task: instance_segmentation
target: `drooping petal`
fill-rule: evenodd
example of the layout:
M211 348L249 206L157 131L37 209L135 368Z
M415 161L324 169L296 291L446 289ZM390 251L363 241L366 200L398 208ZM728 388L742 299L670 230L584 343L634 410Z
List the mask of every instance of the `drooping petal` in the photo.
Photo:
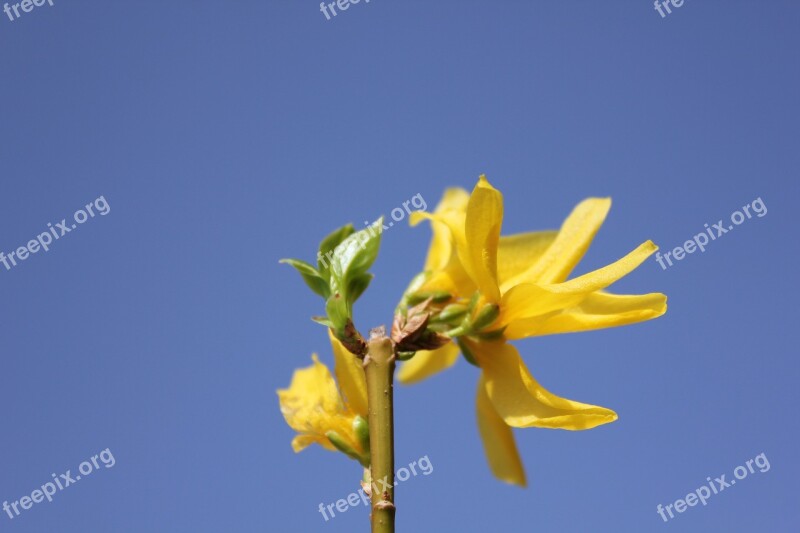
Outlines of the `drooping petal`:
M512 430L497 413L486 392L484 379L481 377L478 385L476 405L478 426L486 455L492 473L499 479L505 482L521 486L526 486L525 472L517 448Z
M522 277L519 281L534 283L558 283L564 281L583 257L604 220L611 206L611 198L589 198L577 205L565 221L553 243L541 257Z
M522 276L532 265L536 263L554 241L559 232L552 230L501 236L499 241L497 267L498 271L498 279L500 283L501 293L505 293L509 288L525 281Z
M624 257L611 264L563 283L553 284L523 284L515 286L502 296L501 313L498 324L509 325L517 320L539 316L576 306L589 294L607 287L620 279L635 269L658 248L652 241L647 241Z
M367 398L366 379L361 361L345 348L329 329L329 337L333 350L335 365L334 369L339 386L346 402L353 411L365 418L368 416Z
M498 303L500 295L497 273L497 258L499 241L503 217L503 201L502 194L491 186L482 174L478 183L473 191L468 204L464 230L465 240L461 241L457 240L458 252L465 269L473 280L484 298L490 303Z
M438 349L432 351L424 350L418 351L410 360L403 362L398 371L397 377L399 381L405 384L416 383L452 366L456 362L459 352L457 346L451 342Z
M505 337L510 340L543 335L584 331L621 326L649 320L663 315L667 309L667 297L659 292L642 295L617 295L600 292L596 292L589 295L576 306L544 317L535 317L513 321L505 331Z
M492 342L469 342L469 346L483 371L487 394L499 416L511 427L537 427L576 430L588 429L617 420L617 414L606 408L574 401L559 397L542 387L533 377L524 364L515 347L502 341Z

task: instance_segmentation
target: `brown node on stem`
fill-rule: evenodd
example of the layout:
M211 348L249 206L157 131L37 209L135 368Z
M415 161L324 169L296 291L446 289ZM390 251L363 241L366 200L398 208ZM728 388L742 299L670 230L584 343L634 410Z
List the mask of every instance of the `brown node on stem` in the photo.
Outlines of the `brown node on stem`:
M336 336L346 349L358 357L363 358L367 351L367 344L355 327L352 320L348 319L347 323L345 324L343 337Z

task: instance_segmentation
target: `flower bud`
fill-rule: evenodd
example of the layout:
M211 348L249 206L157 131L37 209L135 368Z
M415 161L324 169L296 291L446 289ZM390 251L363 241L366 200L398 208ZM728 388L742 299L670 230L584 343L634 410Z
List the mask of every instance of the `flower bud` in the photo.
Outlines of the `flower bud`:
M355 460L366 466L364 463L369 464L368 454L361 455L348 444L346 440L341 437L336 431L330 430L325 435L333 446L338 450Z
M361 447L367 455L370 449L369 432L369 428L368 421L358 414L353 421L353 427L355 435L358 440Z
M460 350L466 361L475 366L479 366L474 356L471 351L468 347L467 344L460 339L458 339L457 344Z
M492 324L496 320L499 315L500 309L498 304L486 304L481 308L472 321L471 326L473 331L478 332Z
M408 295L408 305L415 305L424 301L430 298L433 303L444 303L452 299L452 295L445 291L418 291Z
M436 315L433 320L439 323L455 323L465 316L469 309L467 306L460 304L449 304Z

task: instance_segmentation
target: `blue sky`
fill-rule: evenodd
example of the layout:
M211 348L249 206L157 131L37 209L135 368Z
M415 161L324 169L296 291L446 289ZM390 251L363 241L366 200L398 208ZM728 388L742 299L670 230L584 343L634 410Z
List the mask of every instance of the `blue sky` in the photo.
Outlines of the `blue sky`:
M554 393L615 409L621 418L612 424L581 433L528 429L516 433L531 486L523 490L494 481L484 459L473 412L477 370L464 363L420 385L396 389L397 466L428 456L434 470L398 486L398 531L793 531L800 520L797 492L798 353L791 343L799 315L792 299L797 246L800 11L795 2L703 2L688 0L663 19L649 2L361 2L327 21L316 2L124 2L84 4L54 0L14 19L0 13L0 249L7 255L102 196L110 207L9 270L0 265L0 401L3 408L0 452L0 501L15 501L108 448L116 460L12 519L0 513L0 530L12 532L367 531L367 509L360 505L325 523L316 507L347 497L361 476L354 462L315 447L295 456L275 395L314 352L332 362L325 330L308 319L322 307L280 257L312 258L319 239L335 226L372 220L420 194L432 209L446 186L472 187L482 172L506 195L505 232L553 228L586 196L612 196L614 207L577 273L603 266L650 237L667 252L760 197L767 210L665 270L651 259L614 287L616 292L669 294L670 311L657 321L618 329L532 339L516 343L535 377ZM361 329L390 321L394 303L423 262L430 231L400 223L385 234L372 287L355 308ZM664 523L655 508L672 502L764 452L770 466Z

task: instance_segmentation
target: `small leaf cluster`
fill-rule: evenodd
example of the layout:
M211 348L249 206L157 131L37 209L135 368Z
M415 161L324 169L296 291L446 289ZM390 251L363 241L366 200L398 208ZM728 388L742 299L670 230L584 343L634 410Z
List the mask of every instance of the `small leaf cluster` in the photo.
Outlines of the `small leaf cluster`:
M322 317L314 317L314 320L332 329L337 337L344 342L354 334L352 323L352 309L355 302L368 287L373 277L368 271L376 259L380 247L382 218L360 232L355 230L352 224L345 225L331 233L322 240L318 250L316 267L309 263L298 259L282 259L281 263L287 263L296 269L310 289L324 299L326 316Z

